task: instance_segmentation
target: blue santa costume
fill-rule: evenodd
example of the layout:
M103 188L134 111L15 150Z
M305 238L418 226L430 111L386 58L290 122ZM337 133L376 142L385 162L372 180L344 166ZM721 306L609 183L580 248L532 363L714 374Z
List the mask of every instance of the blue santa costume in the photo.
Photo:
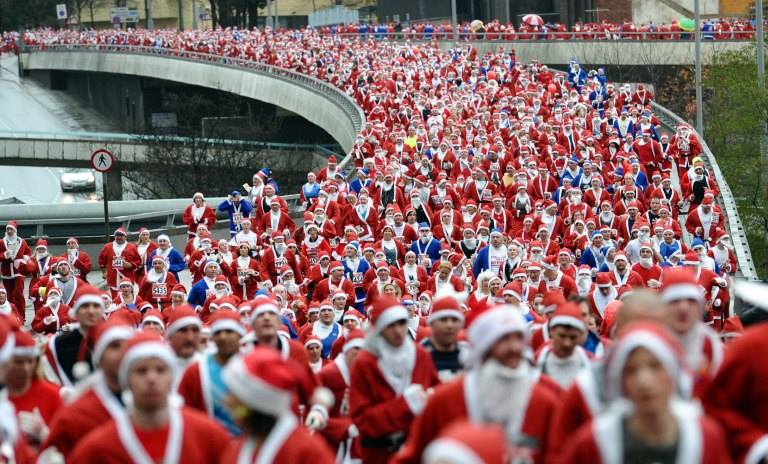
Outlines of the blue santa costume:
M151 252L147 259L146 270L149 271L152 261L155 256L162 256L165 260L167 264L167 268L169 272L173 273L178 282L179 278L178 273L184 270L186 266L184 259L180 252L171 246L165 252L159 248L157 248ZM164 237L170 241L170 239L164 233L158 236L158 240Z
M252 207L249 201L245 201L242 199L239 191L236 190L231 193L233 200L226 199L218 205L218 211L227 212L229 218L230 236L233 237L241 230L241 221L245 218L249 218L251 213ZM233 201L236 197L237 202Z
M417 254L418 263L422 265L427 269L430 270L433 264L440 259L440 242L430 235L425 243L422 236L411 244L410 250ZM423 222L419 226L419 231L420 233L425 230L430 231L429 223Z
M605 260L605 258L610 248L609 246L604 246L596 253L591 245L584 249L581 255L579 264L582 265L586 264L593 269L599 269ZM591 238L602 234L596 230L592 234Z
M488 245L480 249L477 254L473 267L474 276L477 278L483 271L492 270L492 258L491 251L492 245L489 243ZM502 253L498 253L495 258L497 261L497 273L507 258L507 250L505 246L503 246L504 249ZM496 228L491 231L491 237L495 234L502 234L499 229Z
M202 307L210 293L214 291L215 279L209 279L206 277L203 278L194 283L188 294L187 302L194 308L199 306ZM204 266L205 267L212 263L216 264L217 268L219 266L217 262L213 260L207 260Z
M347 248L351 247L355 249L357 257L356 263L345 256L342 262L345 276L353 283L355 290L355 302L354 307L359 311L364 311L364 304L367 294L366 288L363 285L365 275L370 268L370 265L367 260L363 259L359 256L359 243L356 241L352 241L345 246L345 253Z

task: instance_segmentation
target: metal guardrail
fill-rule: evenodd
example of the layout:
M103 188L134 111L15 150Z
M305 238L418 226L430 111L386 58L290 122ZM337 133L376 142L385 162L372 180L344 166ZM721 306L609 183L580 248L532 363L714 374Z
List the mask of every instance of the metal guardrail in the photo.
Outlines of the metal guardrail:
M256 141L242 139L194 138L166 135L117 133L109 132L63 131L40 131L0 130L0 139L21 139L47 141L68 141L106 143L118 143L145 144L149 142L163 141L185 143L202 143L220 145L242 146L266 149L272 151L279 151L284 150L295 151L304 150L309 151L316 150L331 151L339 148L335 144L304 144Z
M728 232L732 240L740 272L746 280L759 280L748 243L745 229L738 213L737 205L729 186L718 165L715 156L711 151L703 138L691 126L691 130L695 133L701 142L703 159L705 163L713 174L719 189L719 196L717 200L725 216ZM670 121L669 126L674 126L678 124L690 124L660 104L652 102L653 110L662 120L666 119Z
M247 71L299 85L322 96L335 104L347 115L357 133L362 129L365 121L365 115L362 110L353 99L332 85L316 78L287 69L250 60L181 50L153 47L101 44L51 44L49 45L26 45L21 48L21 53L42 52L87 52L161 56L165 58L208 63Z
M548 31L543 33L539 31L506 33L502 32L489 32L471 33L460 31L458 35L458 40L462 41L481 42L563 42L571 41L582 42L632 42L643 41L656 42L661 41L670 42L691 42L695 40L695 33L683 31L668 32L654 31L609 31L605 32L591 31ZM453 31L436 31L430 33L411 31L354 33L343 33L323 32L322 35L347 39L378 40L416 40L420 41L441 40L449 41L456 40L456 36ZM735 42L750 41L754 39L756 31L729 31L728 37L718 38L717 32L705 32L700 32L701 40L705 42Z

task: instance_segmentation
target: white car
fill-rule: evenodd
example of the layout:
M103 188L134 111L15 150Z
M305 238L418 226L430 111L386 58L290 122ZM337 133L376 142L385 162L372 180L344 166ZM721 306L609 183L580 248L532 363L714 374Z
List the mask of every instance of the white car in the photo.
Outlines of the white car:
M61 174L60 179L61 191L94 191L96 188L96 177L92 171L87 169L67 169Z

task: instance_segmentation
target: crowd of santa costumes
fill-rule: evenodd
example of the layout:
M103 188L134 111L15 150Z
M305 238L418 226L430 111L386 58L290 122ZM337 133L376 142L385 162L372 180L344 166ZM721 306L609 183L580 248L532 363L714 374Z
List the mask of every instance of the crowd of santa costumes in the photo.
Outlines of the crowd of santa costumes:
M97 256L90 257L72 237L63 253L54 256L43 239L27 244L10 221L0 242L0 373L6 386L0 407L17 413L0 415L4 451L17 462L64 457L69 462L158 462L521 462L614 463L636 458L650 462L759 462L768 456L768 415L761 400L767 393L756 351L766 344L765 323L745 329L730 310L731 278L738 268L716 199L719 191L701 156L701 144L688 125L666 135L652 111L652 93L643 87L613 86L602 73L588 73L575 62L564 75L536 63L522 64L503 50L480 57L470 44L445 53L433 46L331 38L308 31L265 34L258 31L36 31L25 36L28 43L132 44L214 53L264 62L323 78L353 96L368 116L345 165L333 156L325 168L308 174L299 194L303 218L296 222L268 169L257 172L250 183L215 205L197 192L183 214L189 240L177 249L169 236L119 228ZM103 291L87 282L91 268L101 270ZM747 286L744 295L760 296L766 289ZM33 321L25 318L28 302L34 309Z

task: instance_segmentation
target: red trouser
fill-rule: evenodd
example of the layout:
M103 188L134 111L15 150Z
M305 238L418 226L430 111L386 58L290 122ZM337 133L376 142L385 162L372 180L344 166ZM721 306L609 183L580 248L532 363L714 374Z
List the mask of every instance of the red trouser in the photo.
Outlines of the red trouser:
M24 294L24 290L25 280L23 276L12 278L3 278L2 281L7 293L7 298L15 307L20 320L23 322L25 321L26 301Z

